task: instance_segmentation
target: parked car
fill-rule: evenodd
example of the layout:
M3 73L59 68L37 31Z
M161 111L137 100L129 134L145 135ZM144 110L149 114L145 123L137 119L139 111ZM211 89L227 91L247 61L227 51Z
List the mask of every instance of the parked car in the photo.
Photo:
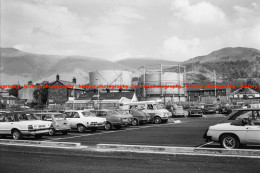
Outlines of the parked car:
M191 117L202 117L203 115L203 113L201 109L197 107L193 106L192 108L191 106L188 112L188 116Z
M172 113L172 117L187 117L188 115L188 111L184 110L182 106L174 105L173 108Z
M90 111L78 110L65 110L66 118L68 121L71 128L72 129L76 129L81 133L87 130L87 129L92 131L94 132L100 127L105 127L106 123L106 118L97 117L92 113Z
M242 110L243 109L239 110L235 113L231 115L230 116L228 120L230 120L233 122L224 123L222 122L213 126L210 126L208 130L205 132L204 137L205 139L213 141L218 142L220 143L222 147L229 149L237 148L242 145L251 144L255 144L260 145L260 109L252 109Z
M71 128L65 114L54 112L47 112L43 113L36 113L34 114L42 120L45 121L51 121L52 123L52 127L49 132L49 135L53 136L54 135L58 132L60 132L64 135L66 135Z
M143 112L136 109L126 109L125 111L124 109L123 111L131 114L133 118L131 121L131 124L134 126L141 124L146 124L149 119L150 119L150 115L146 114ZM119 114L122 111L122 110L119 110Z
M91 110L89 111L93 113L98 117L102 117L106 118L107 121L105 127L106 130L112 130L113 128L120 129L124 126L128 125L130 123L128 118L125 117L116 111L112 110L104 109L100 110Z
M125 118L129 119L128 120L128 123L130 124L126 124L127 126L132 124L132 122L134 119L133 115L131 114L130 114L129 110L123 109L116 109L115 111L117 112Z
M212 104L206 104L202 110L203 114L212 114L216 113L216 109L214 105Z
M230 107L226 106L222 106L218 108L218 112L221 114L229 114L233 111L232 110Z
M26 112L8 112L10 113L6 113L0 114L0 135L6 136L7 135L12 135L13 139L22 139L24 135L25 136L33 136L37 139L41 138L44 134L48 134L49 131L51 127L51 122L39 120L34 114Z
M142 111L150 115L150 120L147 122L158 124L162 123L166 123L168 122L168 118L171 117L171 113L160 104L154 101L145 101L141 102L136 102L128 103L130 109L137 109Z

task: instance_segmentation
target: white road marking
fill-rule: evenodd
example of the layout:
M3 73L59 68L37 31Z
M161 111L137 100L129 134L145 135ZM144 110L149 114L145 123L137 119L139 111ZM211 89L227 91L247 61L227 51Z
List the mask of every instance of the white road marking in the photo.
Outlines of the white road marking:
M202 147L209 144L213 143L215 141L211 141L211 142L206 143L197 147L198 148Z

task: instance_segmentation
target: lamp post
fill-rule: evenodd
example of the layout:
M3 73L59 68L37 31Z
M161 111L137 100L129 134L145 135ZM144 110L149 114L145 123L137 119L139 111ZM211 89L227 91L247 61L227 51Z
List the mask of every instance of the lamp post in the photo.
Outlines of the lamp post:
M99 101L100 97L99 88L98 89L98 98L97 102L98 106L98 111L99 109ZM96 79L97 81L97 85L99 85L99 81L97 77Z
M214 73L215 85L215 102L217 102L217 98L216 89L216 73L214 69Z

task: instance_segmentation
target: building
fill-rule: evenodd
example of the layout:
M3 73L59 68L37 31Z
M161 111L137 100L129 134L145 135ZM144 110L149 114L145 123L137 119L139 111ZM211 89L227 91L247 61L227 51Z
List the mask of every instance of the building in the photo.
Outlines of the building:
M246 103L260 103L260 93L250 88L238 88L240 89L236 90L230 94L230 98L233 103L237 103L241 102Z
M231 92L231 89L223 88L222 89L218 88L208 88L204 89L198 88L186 88L188 97L188 102L200 102L209 103L213 103L217 101L226 103L230 101L229 96ZM195 83L194 85L196 85ZM218 85L220 85L219 83Z
M16 106L16 104L18 99L14 96L9 96L9 92L8 91L1 88L0 89L0 109L8 109L12 107Z
M37 88L23 88L18 91L18 96L20 99L21 100L25 101L26 104L29 104L34 102L34 99L33 94L36 89ZM29 80L28 85L33 85L33 83L34 82L30 81Z
M81 88L79 88L76 82L76 78L74 77L72 80L72 82L68 81L60 80L60 77L57 73L56 79L57 80L49 84L55 86L62 85L68 87L66 88L48 88L48 103L51 104L63 104L70 100L73 100L78 97L82 94L83 94L85 90ZM73 87L73 88L71 87L72 85Z
M89 105L93 105L94 108L98 108L98 105L100 109L108 108L109 109L113 108L117 108L124 103L136 102L138 100L134 91L122 92L100 92L99 96L98 93L98 92L91 91L81 95L74 101L69 101L66 103L71 105L69 106L70 108L73 103L76 110L79 106L79 104L81 108L85 108L91 106Z

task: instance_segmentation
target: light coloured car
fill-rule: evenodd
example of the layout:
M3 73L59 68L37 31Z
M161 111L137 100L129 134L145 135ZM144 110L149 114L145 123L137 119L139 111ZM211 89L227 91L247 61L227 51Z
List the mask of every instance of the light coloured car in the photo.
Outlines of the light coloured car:
M256 145L260 145L260 109L248 109L246 110L240 110L235 114L231 114L234 116L230 116L233 118L232 122L224 123L220 123L213 126L210 126L208 130L205 132L204 137L205 139L213 141L218 142L220 143L222 147L229 149L237 148L241 145L252 144Z
M69 124L72 129L76 129L81 133L88 129L94 132L100 127L105 127L107 121L106 118L97 117L92 113L90 111L82 110L65 110L66 118L68 120Z
M52 122L52 126L49 132L49 135L53 136L54 135L58 132L60 132L64 135L66 135L71 128L65 114L56 112L44 112L40 113L36 113L34 114L42 120L45 121L50 121Z
M25 136L33 136L37 139L41 138L44 134L48 134L49 131L52 123L48 121L43 121L38 119L33 113L23 112L8 112L10 113L6 113L0 114L0 134L1 136L12 135L13 139L22 139L24 135Z

